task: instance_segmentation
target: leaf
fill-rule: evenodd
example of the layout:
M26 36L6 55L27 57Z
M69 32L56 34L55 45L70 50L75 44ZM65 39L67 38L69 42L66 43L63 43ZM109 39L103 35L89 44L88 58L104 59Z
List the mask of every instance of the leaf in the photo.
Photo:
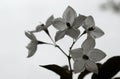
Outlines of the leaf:
M86 70L82 72L81 72L78 77L78 79L84 79L85 76L91 72L87 70Z
M62 30L64 31L58 31L55 36L55 40L56 42L63 38L65 36L66 30Z
M77 16L77 13L76 12L72 7L68 6L66 10L65 10L63 14L63 18L64 18L66 22L70 23L72 25L74 21L74 20Z
M51 15L46 22L46 27L50 26L52 23L54 19L54 17L55 16Z
M92 79L110 79L120 71L120 56L116 56L109 58L102 66L99 71L99 74L98 75L94 74L92 75Z
M67 29L66 34L67 35L74 39L77 39L80 33L80 30L71 28L72 29Z
M82 43L81 47L82 47L85 53L87 53L92 49L94 48L96 43L95 44L95 39L94 39L89 35L88 35L86 40Z
M62 31L68 28L67 27L65 20L61 18L56 18L53 22L53 26L58 30Z
M106 54L102 51L98 49L94 49L90 51L89 56L90 57L92 61L96 62L101 60L106 57Z
M72 79L70 73L66 72L65 69L57 65L53 64L54 65L50 65L40 66L42 67L52 71L59 75L61 78L62 79Z
M120 77L115 77L117 78L113 78L116 79L120 79Z
M77 28L76 29L80 27L82 25L86 18L86 16L82 15L79 14L79 16L75 18L74 22L73 23L73 28Z

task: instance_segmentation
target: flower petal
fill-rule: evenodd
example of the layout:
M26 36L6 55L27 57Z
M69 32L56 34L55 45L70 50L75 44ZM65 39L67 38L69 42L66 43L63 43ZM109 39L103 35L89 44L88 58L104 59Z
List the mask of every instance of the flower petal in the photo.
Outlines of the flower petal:
M46 27L50 26L52 23L54 19L54 17L55 16L51 15L46 22Z
M85 66L87 70L95 73L98 74L98 68L96 64L97 63L92 62L94 61L87 60L85 64Z
M31 41L26 48L28 49L28 57L27 55L28 58L33 56L35 53L37 49L37 41Z
M95 62L98 61L99 61L106 57L106 54L102 51L98 49L94 49L90 51L88 55L91 60Z
M47 28L48 27L46 27L43 25L38 25L37 27L36 25L36 30L32 32L39 32Z
M79 16L75 18L74 22L73 23L73 28L77 28L76 29L80 27L82 25L86 18L86 16L82 15L79 14Z
M70 53L74 61L77 59L82 57L83 55L83 49L81 48L76 48L78 49L74 49L70 51Z
M31 40L37 40L34 34L28 31L29 32L25 32L25 35Z
M69 29L67 29L66 34L67 35L74 39L77 39L80 33L80 30L71 28Z
M88 35L86 40L82 43L81 47L83 48L84 52L84 53L88 53L90 50L94 48L96 43L95 44L95 39L94 39L89 35Z
M104 32L98 27L94 27L96 28L92 31L90 31L91 36L94 38L98 38L104 35Z
M95 26L95 24L94 20L92 16L88 16L85 20L84 23L83 28L87 29L91 27Z
M57 41L61 39L65 36L66 30L62 30L64 31L58 31L55 36L55 41Z
M72 7L68 6L66 10L65 10L63 14L63 18L64 18L66 22L68 22L72 25L74 21L75 17L77 17L77 13L76 12Z
M68 28L67 27L65 20L61 18L58 18L53 21L53 26L57 29L62 31Z
M81 57L80 59L75 61L74 64L74 72L77 73L81 72L82 71L86 68L84 68L85 64L85 62Z

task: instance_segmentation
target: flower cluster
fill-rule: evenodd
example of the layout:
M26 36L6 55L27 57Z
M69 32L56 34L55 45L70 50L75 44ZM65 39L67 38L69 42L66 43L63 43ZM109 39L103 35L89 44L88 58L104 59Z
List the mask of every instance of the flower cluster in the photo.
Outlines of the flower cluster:
M71 69L72 72L72 70L76 73L78 73L84 71L85 69L91 72L98 73L99 73L98 68L96 64L96 62L97 62L103 59L106 55L104 52L99 49L95 48L95 44L96 44L95 40L100 37L104 35L104 33L100 28L96 26L94 20L92 16L86 16L79 14L77 14L75 10L71 7L69 5L66 10L63 13L62 17L54 18L54 16L53 15L48 18L45 24L41 24L36 27L36 29L28 32L25 32L25 34L31 41L28 45L27 47L28 51L28 57L32 57L35 53L37 49L37 45L40 44L47 44L52 45L58 47L68 58L70 62L70 58L72 58L74 61L73 69ZM68 55L61 49L59 45L56 44L56 42L64 38L65 36L66 35L73 39L74 40L72 45L70 49L68 49L68 50L70 54ZM42 41L37 40L34 34L34 33L38 32L42 32L40 31L44 31L51 39L53 43L54 44L44 42ZM72 48L73 46L80 37L85 34L87 34L87 37L82 44L81 47L80 47L73 49ZM48 29L51 25L52 26L57 29L57 31L54 39L53 40L50 34ZM82 32L81 34L80 28L81 26L84 30L83 34Z

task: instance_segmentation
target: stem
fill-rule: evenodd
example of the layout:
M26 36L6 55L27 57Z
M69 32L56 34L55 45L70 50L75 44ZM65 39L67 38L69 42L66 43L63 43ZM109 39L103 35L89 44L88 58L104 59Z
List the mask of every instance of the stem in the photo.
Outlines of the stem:
M57 45L55 46L60 50L61 50L62 53L67 57L69 56L62 50L63 49L59 47L61 46Z
M61 50L63 54L67 57L69 56L64 52L60 46L56 44L56 43L52 38L48 30L46 29L45 31L50 38L54 45L56 47L60 50Z
M86 31L85 31L80 35L79 35L77 39L74 41L74 39L72 44L73 45L71 45L69 50L71 50L76 42L77 42L80 37L86 33Z
M66 54L62 48L58 45L56 43L52 38L48 30L45 30L45 31L50 38L53 43L54 44L49 44L52 45L53 45L59 49L68 59L68 61L70 69L71 79L72 79L72 74L73 76L72 71L71 63L70 59L71 61L70 52L69 55ZM72 45L71 48L73 47ZM74 45L74 44L73 43L73 45Z

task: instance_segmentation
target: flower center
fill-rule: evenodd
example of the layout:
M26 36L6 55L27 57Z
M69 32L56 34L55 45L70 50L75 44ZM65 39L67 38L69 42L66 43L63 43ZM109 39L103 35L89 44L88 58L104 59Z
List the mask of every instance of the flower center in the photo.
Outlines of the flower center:
M67 27L70 28L71 28L71 27L70 23L66 22Z
M44 24L41 24L41 26L44 26Z
M88 60L90 58L86 55L83 55L83 59Z
M95 27L92 27L88 28L88 31L92 31L96 28Z

